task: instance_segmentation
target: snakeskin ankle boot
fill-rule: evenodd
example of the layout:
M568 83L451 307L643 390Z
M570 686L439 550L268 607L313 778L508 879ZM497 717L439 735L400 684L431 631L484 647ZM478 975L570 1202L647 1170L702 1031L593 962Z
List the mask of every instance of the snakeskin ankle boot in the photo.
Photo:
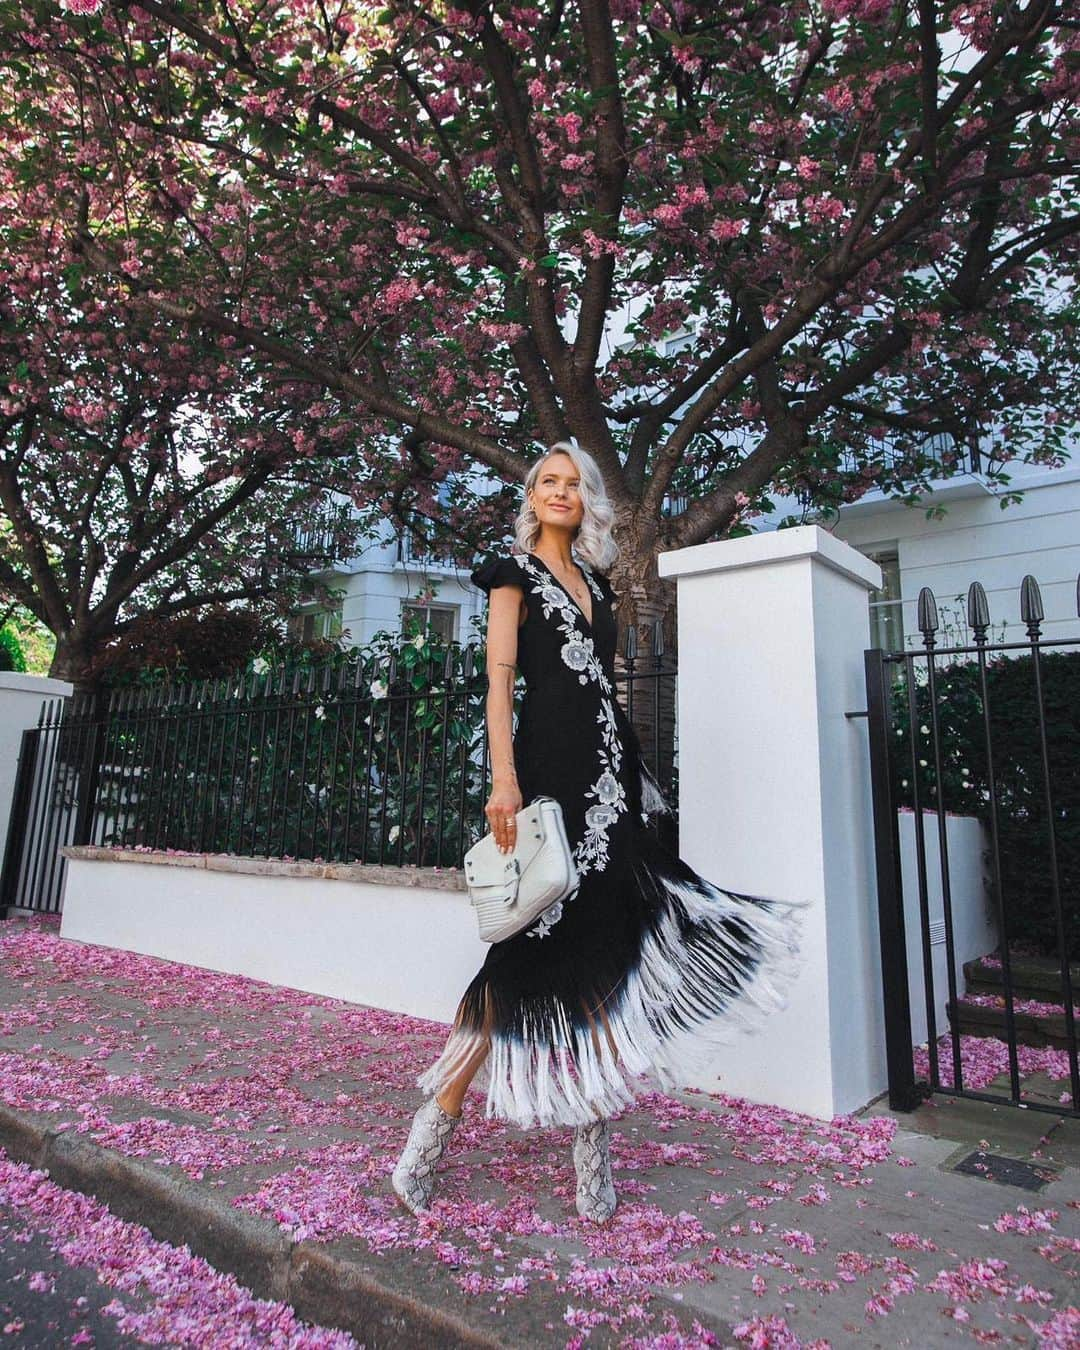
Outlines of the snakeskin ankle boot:
M404 1150L392 1174L392 1186L401 1203L414 1215L425 1212L429 1207L435 1188L435 1169L461 1118L448 1115L438 1104L436 1097L432 1096L416 1111Z
M608 1119L602 1119L583 1126L577 1126L574 1135L573 1157L577 1179L576 1206L580 1215L597 1223L607 1222L616 1209L617 1201L612 1178L609 1151L610 1131Z

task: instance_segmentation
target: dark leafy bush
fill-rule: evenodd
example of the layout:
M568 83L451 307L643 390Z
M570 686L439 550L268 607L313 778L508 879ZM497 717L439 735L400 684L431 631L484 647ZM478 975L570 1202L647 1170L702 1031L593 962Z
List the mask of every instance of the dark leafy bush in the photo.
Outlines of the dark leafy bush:
M1046 954L1058 952L1058 920L1054 897L1054 866L1062 904L1066 946L1073 958L1080 957L1080 652L1041 654L1039 665L1045 711L1045 753L1039 726L1035 663L1031 656L994 658L985 665L985 689L977 662L936 667L933 697L937 715L937 738L931 716L931 691L923 660L916 663L918 678L911 696L905 684L898 685L893 699L898 752L895 757L898 799L904 805L936 808L940 797L946 811L992 820L991 766L993 773L1002 887L1009 941L1030 941Z
M139 617L126 631L106 646L91 667L90 679L112 688L138 684L153 684L165 680L221 679L243 670L255 654L279 642L274 625L253 611L220 607L165 618L150 613Z
M384 633L366 649L337 652L329 660L272 664L258 657L238 676L118 692L107 715L97 837L107 843L260 856L452 866L484 828L485 782L483 651L473 651L466 670L466 648L419 638L411 642Z

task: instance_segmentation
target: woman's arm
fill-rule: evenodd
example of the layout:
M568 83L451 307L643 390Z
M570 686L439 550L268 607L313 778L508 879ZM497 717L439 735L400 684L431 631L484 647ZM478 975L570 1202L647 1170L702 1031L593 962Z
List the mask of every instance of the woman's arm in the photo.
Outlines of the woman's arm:
M500 586L490 591L486 654L488 682L486 713L493 785L485 813L500 849L505 852L513 851L516 841L516 813L523 805L515 767L512 736L513 694L516 671L519 619L524 593L520 586Z

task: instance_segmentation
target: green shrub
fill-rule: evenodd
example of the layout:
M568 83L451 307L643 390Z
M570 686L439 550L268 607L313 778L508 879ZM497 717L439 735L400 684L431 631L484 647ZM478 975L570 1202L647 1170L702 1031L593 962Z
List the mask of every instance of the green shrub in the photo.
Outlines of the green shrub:
M16 634L7 627L1 627L0 632L0 671L26 672L26 662L22 646Z
M930 714L930 689L923 661L916 661L918 677L914 693L914 727L907 685L898 683L894 697L896 787L900 804L914 807L916 786L922 808L937 808L940 793L946 811L991 820L991 756L996 797L1001 880L1009 942L1026 939L1048 954L1058 953L1058 936L1053 880L1054 844L1067 947L1073 958L1080 957L1080 652L1046 653L1039 658L1045 711L1046 773L1037 715L1036 675L1032 656L997 657L987 661L985 706L978 663L972 662L934 667L939 744L935 755ZM990 735L987 755L987 713Z
M473 650L471 672L465 674L466 648L458 644L380 634L366 649L336 652L331 659L273 664L256 657L246 672L218 680L180 682L151 689L117 691L105 731L100 809L109 822L103 842L262 856L453 866L485 826L482 813L485 791L483 652Z

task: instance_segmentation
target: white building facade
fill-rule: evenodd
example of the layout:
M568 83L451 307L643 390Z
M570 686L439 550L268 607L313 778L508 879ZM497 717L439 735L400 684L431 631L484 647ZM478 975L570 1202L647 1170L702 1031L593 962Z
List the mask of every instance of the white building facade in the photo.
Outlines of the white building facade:
M289 625L291 635L298 638L325 638L337 640L343 646L366 647L380 631L396 635L416 632L417 626L431 629L439 638L466 643L476 639L485 604L484 595L469 581L469 570L415 552L407 538L399 538L387 527L381 537L366 539L355 557L336 561L312 574L337 594L333 602L317 601L298 607Z
M1023 641L1027 633L1020 619L1019 592L1024 575L1033 575L1040 585L1045 611L1044 638L1075 636L1077 617L1077 579L1080 574L1080 465L1053 469L1021 464L1008 467L1012 481L1007 490L990 484L982 474L966 473L941 480L917 507L886 498L877 490L842 508L829 531L881 565L884 577L882 588L870 594L872 644L892 650L923 645L917 627L917 601L921 589L928 586L937 600L940 616L939 645L968 643L971 636L966 623L966 594L971 581L981 582L989 601L992 640ZM1023 491L1022 500L1001 505L1006 492ZM936 506L944 509L941 516L927 516Z

